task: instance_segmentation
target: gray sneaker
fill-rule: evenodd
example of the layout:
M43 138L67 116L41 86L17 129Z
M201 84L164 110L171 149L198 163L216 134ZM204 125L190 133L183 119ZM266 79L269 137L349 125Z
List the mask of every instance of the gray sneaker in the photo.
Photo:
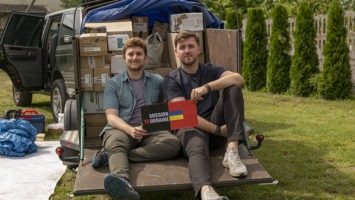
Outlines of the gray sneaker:
M201 193L201 199L204 200L228 200L228 197L224 196L221 196L216 193L212 186L207 186L206 191L205 189L203 193Z
M229 172L231 176L236 177L247 176L247 169L245 165L242 162L239 156L238 149L236 148L232 148L226 152L222 162L222 165L227 168L229 168Z

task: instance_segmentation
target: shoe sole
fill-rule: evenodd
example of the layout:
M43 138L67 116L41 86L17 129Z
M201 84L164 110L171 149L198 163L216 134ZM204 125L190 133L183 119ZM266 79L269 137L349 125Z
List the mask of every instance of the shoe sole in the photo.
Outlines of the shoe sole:
M139 200L140 198L137 192L133 192L127 189L126 183L118 178L112 175L105 175L104 180L104 188L106 193L110 196L115 199L132 200Z
M234 177L244 177L248 175L248 173L247 172L243 173L236 174L232 174L230 170L229 169L229 174Z

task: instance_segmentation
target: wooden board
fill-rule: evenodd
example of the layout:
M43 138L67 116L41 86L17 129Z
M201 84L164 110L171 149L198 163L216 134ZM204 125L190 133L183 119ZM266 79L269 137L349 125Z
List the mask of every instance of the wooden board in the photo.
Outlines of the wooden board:
M181 157L176 159L158 162L140 163L130 163L131 171L130 169L131 182L137 191L151 191L164 190L187 189L192 188L190 182L187 165L187 160ZM223 158L223 150L211 152L210 161L211 161L212 181L214 186L226 186L255 183L272 183L273 179L254 156L242 145L239 151L240 151L242 161L247 166L248 172L248 176L243 178L235 178L230 176L227 169L224 168L221 163ZM109 172L108 166L96 169L91 167L91 161L95 150L89 149L85 149L85 157L83 163L79 165L74 190L74 196L97 194L105 194L103 180L104 175Z
M238 59L239 54L238 49L238 34L237 30L219 29L205 29L205 42L206 62L216 65L225 67L229 70L235 72L239 72L239 66L238 62L240 62Z

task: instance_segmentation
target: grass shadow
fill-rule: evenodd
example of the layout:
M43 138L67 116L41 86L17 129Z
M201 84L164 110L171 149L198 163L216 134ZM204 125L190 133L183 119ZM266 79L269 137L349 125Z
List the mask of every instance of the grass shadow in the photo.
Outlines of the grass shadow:
M273 132L277 130L290 129L295 125L283 123L278 122L274 122L270 123L271 122L260 121L252 119L247 119L246 121L253 127L255 132L258 133L269 132Z

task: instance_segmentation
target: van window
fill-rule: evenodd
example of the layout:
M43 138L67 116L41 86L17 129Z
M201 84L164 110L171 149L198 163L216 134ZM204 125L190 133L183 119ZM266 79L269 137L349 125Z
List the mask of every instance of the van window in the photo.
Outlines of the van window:
M66 13L65 15L64 13L63 19L62 26L60 30L59 36L60 40L59 44L61 45L66 44L64 38L70 36L70 37L73 36L73 23L74 17L73 13Z
M14 14L8 24L4 33L3 42L3 44L20 46L35 47L40 47L41 45L41 36L43 28L43 20L44 19L33 16L19 15Z

